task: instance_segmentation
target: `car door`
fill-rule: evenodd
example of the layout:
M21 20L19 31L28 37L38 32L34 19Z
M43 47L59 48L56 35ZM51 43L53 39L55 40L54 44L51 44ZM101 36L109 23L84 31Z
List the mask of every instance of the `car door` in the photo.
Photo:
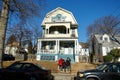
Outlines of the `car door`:
M105 80L120 80L120 66L116 64L111 64L110 66L109 64L102 76L102 79Z
M18 79L18 77L17 79L18 75L17 73L20 69L22 65L23 64L14 64L10 66L4 70L3 77L5 80L11 80L9 79L14 80Z
M27 80L26 77L27 79L27 74L29 74L28 67L29 65L26 63L22 63L22 64L21 68L17 69L14 76L14 79L19 80Z
M110 69L111 68L112 68L111 71L110 75L113 80L120 80L120 64L116 64L118 63L111 65Z

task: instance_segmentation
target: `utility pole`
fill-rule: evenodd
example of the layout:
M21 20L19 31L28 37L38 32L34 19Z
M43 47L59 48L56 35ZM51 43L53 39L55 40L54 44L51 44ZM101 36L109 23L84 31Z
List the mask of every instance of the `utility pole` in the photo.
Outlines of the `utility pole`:
M4 46L5 38L6 34L6 30L8 18L8 14L9 8L8 10L8 5L10 1L11 0L4 0L2 3L2 11L0 17L0 68L4 67L3 66L3 60Z

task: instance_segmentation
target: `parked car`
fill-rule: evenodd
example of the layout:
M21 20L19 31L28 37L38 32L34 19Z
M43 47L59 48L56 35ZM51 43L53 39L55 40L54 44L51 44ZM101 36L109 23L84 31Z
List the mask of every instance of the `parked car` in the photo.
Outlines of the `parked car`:
M3 54L3 61L8 61L15 60L15 57L13 55L9 54Z
M116 63L105 63L101 64L95 69L88 70L82 71L78 71L76 77L75 75L74 80L120 80L120 63L118 62Z
M6 68L0 69L0 80L53 80L54 79L52 73L51 75L51 70L46 69L43 67L39 65L34 63L24 62L16 62Z

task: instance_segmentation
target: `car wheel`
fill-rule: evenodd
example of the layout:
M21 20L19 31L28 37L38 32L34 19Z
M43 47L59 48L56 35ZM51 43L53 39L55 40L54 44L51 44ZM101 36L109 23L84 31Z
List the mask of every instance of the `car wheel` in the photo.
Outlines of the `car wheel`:
M86 79L89 80L97 80L99 79L91 78Z
M38 80L33 76L32 77L31 75L30 80Z
M80 80L80 78L78 77L74 77L74 80Z
M51 80L54 80L54 77L52 76Z

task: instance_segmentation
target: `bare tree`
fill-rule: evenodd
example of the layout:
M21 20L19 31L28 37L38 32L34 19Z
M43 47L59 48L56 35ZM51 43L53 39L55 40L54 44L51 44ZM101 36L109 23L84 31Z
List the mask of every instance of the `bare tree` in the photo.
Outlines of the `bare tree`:
M8 39L6 43L7 44L12 44L12 43L17 41L16 38L16 36L15 35L11 35Z
M38 37L39 39L42 35L42 32L39 26L37 27L32 27L32 31L33 35L32 41L34 42L33 45L34 43L34 48L37 44Z
M1 65L0 63L0 69L2 66L2 54L4 50L4 44L6 33L6 29L8 25L9 21L13 21L10 23L12 23L16 20L19 24L19 20L21 23L21 21L25 22L29 19L28 18L35 16L40 16L41 9L42 9L44 5L43 4L44 1L43 0L0 0L1 1L2 1L3 5L2 4L2 9L0 17L0 33L1 31L0 35L0 39L1 37L0 42L0 61ZM13 20L9 20L10 18L11 16ZM9 15L12 14L12 16Z
M94 23L88 26L87 30L87 34L89 38L88 39L88 43L91 44L91 51L93 52L90 52L90 58L92 63L94 57L95 51L94 53L95 50L94 45L94 41L93 37L94 39L93 35L96 34L105 34L105 33L109 35L111 39L119 44L120 44L120 41L118 39L118 35L120 38L120 18L119 17L111 16L104 16L106 17L98 18L98 19L94 21Z
M8 41L7 39L6 45L9 46L9 50L7 50L7 54L11 54L11 51L12 47L17 46L16 43L17 41L15 35L11 35L10 37L9 35ZM6 47L5 50L6 52ZM5 51L4 53L6 53ZM13 54L12 53L12 55L13 55Z
M111 16L105 16L107 17L103 17L98 19L91 25L89 25L87 31L87 33L90 37L90 33L91 35L92 33L95 34L102 34L107 33L111 38L112 39L116 42L120 44L120 41L115 37L119 35L120 35L120 18L119 17Z
M11 37L11 35L15 35L15 36L20 45L18 46L21 47L25 45L22 43L28 41L32 39L32 30L31 32L29 28L25 28L24 25L20 24L17 24L16 26L8 29L7 32Z

